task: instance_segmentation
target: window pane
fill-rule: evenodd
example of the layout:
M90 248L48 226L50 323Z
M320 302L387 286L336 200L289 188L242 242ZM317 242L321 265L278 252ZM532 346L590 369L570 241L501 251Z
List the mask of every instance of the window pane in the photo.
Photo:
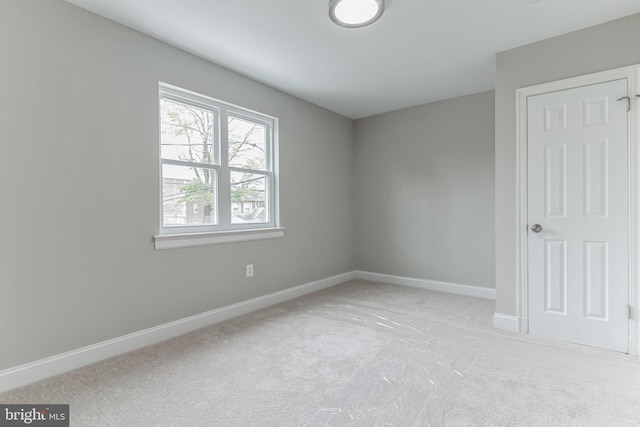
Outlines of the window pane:
M245 173L239 172L231 172L231 215L233 224L244 223L261 223L270 221L267 214L266 181L266 176L258 174Z
M214 164L213 131L214 116L212 112L207 110L165 99L161 99L161 158L209 164Z
M195 225L209 225L217 223L214 208L215 201L216 171L212 169L193 168L164 164L162 168L163 186L163 226Z
M229 166L246 169L259 170L266 170L266 130L265 126L235 117L229 116L228 124L229 142Z

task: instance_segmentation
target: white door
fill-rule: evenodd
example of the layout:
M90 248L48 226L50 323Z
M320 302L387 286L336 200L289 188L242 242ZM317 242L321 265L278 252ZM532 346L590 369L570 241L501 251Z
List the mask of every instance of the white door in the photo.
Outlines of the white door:
M616 100L627 95L627 78L608 82L528 97L527 106L528 184L528 245L529 333L537 335L628 353L629 255L628 180L628 116L626 102Z

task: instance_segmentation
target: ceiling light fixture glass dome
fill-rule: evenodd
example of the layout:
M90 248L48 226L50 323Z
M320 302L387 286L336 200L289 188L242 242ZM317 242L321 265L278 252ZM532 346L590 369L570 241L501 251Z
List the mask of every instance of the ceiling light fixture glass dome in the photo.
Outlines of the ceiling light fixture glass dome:
M384 0L330 0L329 5L329 15L333 22L343 27L352 28L362 27L370 24L378 20L382 15L384 11Z

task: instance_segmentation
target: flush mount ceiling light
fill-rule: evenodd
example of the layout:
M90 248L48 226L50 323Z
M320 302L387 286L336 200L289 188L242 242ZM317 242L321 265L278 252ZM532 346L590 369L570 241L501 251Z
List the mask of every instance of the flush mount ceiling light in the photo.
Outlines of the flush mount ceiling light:
M384 9L384 0L330 0L329 5L329 15L333 22L343 27L352 28L362 27L370 24L376 21L382 16Z

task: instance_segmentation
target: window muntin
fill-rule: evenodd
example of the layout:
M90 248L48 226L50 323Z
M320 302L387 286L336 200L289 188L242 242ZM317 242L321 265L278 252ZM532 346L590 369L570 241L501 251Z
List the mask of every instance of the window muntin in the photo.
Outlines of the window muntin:
M170 86L160 84L160 151L162 196L161 215L161 234L194 233L277 227L276 208L277 192L274 155L276 119Z

